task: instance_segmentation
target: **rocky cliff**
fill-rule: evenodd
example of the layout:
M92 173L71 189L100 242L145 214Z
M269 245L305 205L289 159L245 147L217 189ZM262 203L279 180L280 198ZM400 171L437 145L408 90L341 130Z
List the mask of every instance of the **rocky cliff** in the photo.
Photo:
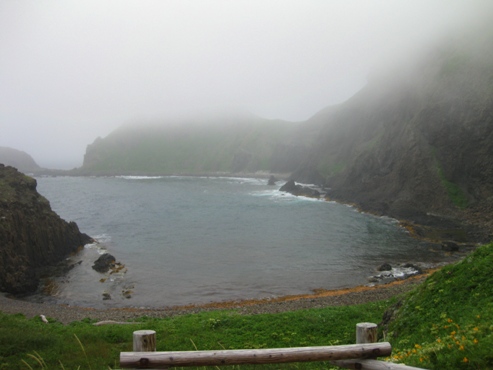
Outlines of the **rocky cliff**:
M80 232L77 225L73 222L67 222L61 219L51 208L49 202L36 191L36 180L21 173L14 168L0 164L0 291L18 294L33 292L37 289L40 275L46 268L59 262L85 244L91 241L90 237Z
M467 218L471 210L481 207L484 219L491 219L493 207L493 53L489 46L493 38L491 25L469 35L463 35L463 39L451 39L429 50L424 56L397 68L391 69L369 81L367 86L344 104L324 110L304 124L308 132L313 127L320 128L318 137L314 140L303 162L294 172L292 178L298 181L321 183L327 187L331 198L357 205L364 210L423 223L432 223L439 219L442 224Z

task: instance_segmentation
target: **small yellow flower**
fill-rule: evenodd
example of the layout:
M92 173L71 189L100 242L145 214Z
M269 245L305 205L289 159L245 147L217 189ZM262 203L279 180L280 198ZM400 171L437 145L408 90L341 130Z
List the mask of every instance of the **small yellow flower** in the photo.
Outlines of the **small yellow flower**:
M454 321L450 318L448 318L447 321L448 323L452 323Z
M449 334L452 336L454 336L456 333L456 331L453 331Z
M481 318L481 315L479 315L475 316L479 319Z
M441 339L439 337L437 340L438 343L441 343Z
M421 362L423 362L423 358L421 356L419 360Z
M477 332L478 330L479 332L479 328L478 327L474 327L473 330Z
M466 363L469 362L468 358L466 357L464 357L462 361L462 362Z
M464 345L460 345L459 350L462 351L464 350Z
M474 337L473 343L476 344L478 343L478 340L475 338Z
M415 348L419 349L420 347L421 349L421 345L417 344L415 344Z

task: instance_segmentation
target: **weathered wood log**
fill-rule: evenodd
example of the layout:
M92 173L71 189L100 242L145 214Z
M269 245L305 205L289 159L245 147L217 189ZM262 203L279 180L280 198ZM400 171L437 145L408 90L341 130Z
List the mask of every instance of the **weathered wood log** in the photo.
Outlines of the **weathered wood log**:
M401 364L398 364L387 362L370 359L350 359L346 360L330 361L335 365L343 368L359 370L425 370L425 369L413 367Z
M288 348L247 350L190 351L156 352L120 352L120 367L125 368L159 368L195 366L209 366L255 364L266 364L295 362L328 361L356 358L374 358L380 356L389 356L392 350L390 343L386 342L379 343L357 344L350 345Z
M377 324L373 323L363 322L365 323L358 323L356 326L356 342L357 344L368 343L373 343L377 342Z
M133 352L152 352L156 350L156 332L153 330L141 330L133 332Z

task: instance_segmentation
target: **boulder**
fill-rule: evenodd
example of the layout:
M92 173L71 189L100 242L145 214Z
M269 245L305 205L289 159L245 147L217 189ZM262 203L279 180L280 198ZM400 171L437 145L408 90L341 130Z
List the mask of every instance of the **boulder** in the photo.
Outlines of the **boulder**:
M98 272L102 273L106 273L108 270L114 266L116 261L115 257L108 253L104 253L106 254L103 254L95 261L93 266L91 267Z
M392 266L388 263L385 263L383 264L376 270L381 271L390 271L392 270Z
M459 251L459 247L456 243L449 241L446 241L442 242L442 250L444 251L451 252L455 252Z
M280 181L273 175L271 175L268 180L268 185L272 186L276 184L277 181Z
M296 184L294 180L290 180L287 182L278 190L285 192L287 192L296 196L303 196L315 198L319 198L321 194L318 190L308 187L297 184Z

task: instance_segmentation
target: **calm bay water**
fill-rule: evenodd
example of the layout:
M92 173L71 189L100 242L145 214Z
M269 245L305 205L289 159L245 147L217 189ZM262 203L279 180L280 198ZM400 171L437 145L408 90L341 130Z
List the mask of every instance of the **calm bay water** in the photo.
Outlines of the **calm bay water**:
M73 261L82 261L65 277L58 279L59 290L54 299L62 303L99 307L132 306L149 306L153 307L204 303L212 301L270 297L282 295L308 293L317 288L331 289L364 284L382 262L427 262L436 258L436 253L411 237L392 220L359 213L352 208L337 203L295 197L278 191L279 186L271 187L262 179L180 177L39 177L37 190L50 201L52 207L62 218L76 222L82 231L99 240L100 244L87 246ZM127 267L126 274L100 275L90 267L102 251L107 251ZM111 294L112 300L102 300L103 293ZM132 298L124 298L129 291Z

